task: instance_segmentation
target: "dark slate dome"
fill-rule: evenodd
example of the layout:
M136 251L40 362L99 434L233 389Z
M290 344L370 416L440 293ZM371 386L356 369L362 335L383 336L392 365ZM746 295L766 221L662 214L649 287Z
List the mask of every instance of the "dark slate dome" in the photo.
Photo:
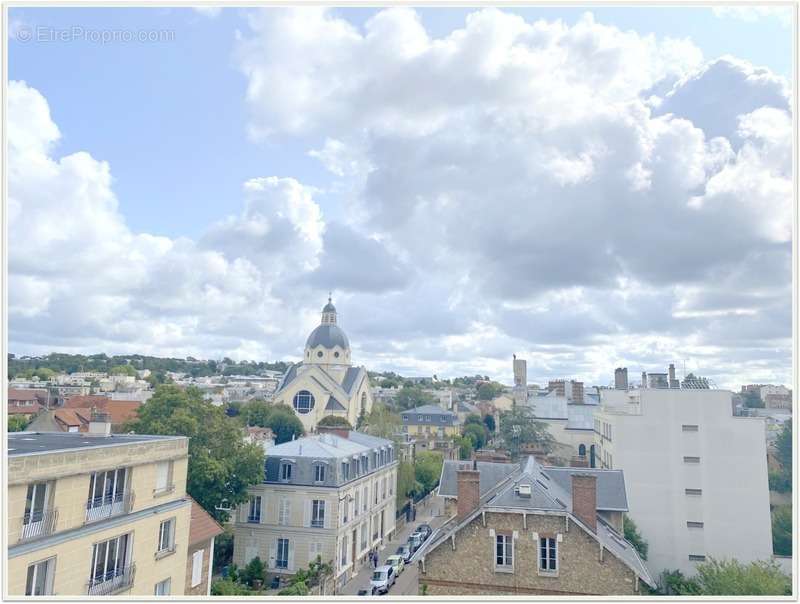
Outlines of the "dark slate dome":
M327 323L318 326L310 334L306 343L306 348L315 348L319 346L330 349L338 346L344 349L349 349L349 341L343 330L335 324Z

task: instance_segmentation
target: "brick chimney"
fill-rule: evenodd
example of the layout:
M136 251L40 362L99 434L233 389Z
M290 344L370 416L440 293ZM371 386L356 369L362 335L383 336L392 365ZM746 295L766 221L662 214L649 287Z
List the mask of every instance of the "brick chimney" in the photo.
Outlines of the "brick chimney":
M597 528L597 497L596 476L592 474L587 474L575 473L571 475L572 481L572 513L586 525L596 532Z
M472 468L457 469L457 520L461 521L479 506L480 500L479 473L477 469L477 461L472 461Z
M319 434L329 433L334 434L342 438L347 439L349 438L349 429L345 427L341 426L321 426L317 425L316 429Z

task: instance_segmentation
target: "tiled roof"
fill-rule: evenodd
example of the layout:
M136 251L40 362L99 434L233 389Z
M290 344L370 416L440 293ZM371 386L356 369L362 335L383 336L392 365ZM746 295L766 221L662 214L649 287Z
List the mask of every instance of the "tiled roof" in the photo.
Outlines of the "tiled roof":
M224 532L224 529L215 521L213 517L206 512L193 498L189 497L191 504L190 529L189 532L189 545L193 545L202 542L204 542Z
M111 423L115 426L136 418L138 410L142 403L139 401L113 400L106 396L100 395L79 395L70 397L65 402L64 409L88 409L90 414L92 408L104 411L110 415Z
M68 409L62 409L53 410L53 416L57 423L61 424L67 427L74 426L78 426L81 433L87 430L91 415L91 409L86 408Z
M38 402L34 402L29 404L17 405L9 401L7 408L9 415L22 414L36 414L43 408Z
M46 391L41 389L37 390L8 388L8 400L10 401L14 400L27 401L37 401L40 396L46 396Z
M67 397L64 403L64 408L88 408L90 409L95 406L99 408L107 404L110 399L106 396L102 395L76 395Z

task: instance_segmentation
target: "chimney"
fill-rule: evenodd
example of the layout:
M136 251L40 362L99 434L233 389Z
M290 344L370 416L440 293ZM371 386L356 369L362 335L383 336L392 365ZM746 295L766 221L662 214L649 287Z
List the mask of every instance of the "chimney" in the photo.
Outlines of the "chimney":
M480 475L477 469L477 462L473 460L471 469L467 468L457 470L457 520L461 521L478 507L480 502L480 494L479 479Z
M571 475L572 481L572 513L592 530L596 532L597 528L597 499L596 476L592 474L587 474L575 473Z
M111 421L110 416L107 412L93 410L90 417L88 432L90 434L101 436L109 436L111 433Z
M643 371L642 373L642 377L641 388L647 388L647 373Z
M588 461L585 455L576 455L571 458L570 463L570 467L580 467L585 468L589 467Z
M336 435L342 438L347 439L349 438L349 429L341 426L320 426L318 425L316 429L319 434L327 433Z

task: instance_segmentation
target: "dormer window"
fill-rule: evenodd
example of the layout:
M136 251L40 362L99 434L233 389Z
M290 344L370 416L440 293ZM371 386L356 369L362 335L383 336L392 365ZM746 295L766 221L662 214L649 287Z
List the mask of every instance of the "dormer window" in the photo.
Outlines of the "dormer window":
M280 472L279 476L281 481L286 482L290 481L292 477L292 464L288 462L282 462L280 466Z
M314 482L321 483L325 481L325 466L319 463L314 465Z

